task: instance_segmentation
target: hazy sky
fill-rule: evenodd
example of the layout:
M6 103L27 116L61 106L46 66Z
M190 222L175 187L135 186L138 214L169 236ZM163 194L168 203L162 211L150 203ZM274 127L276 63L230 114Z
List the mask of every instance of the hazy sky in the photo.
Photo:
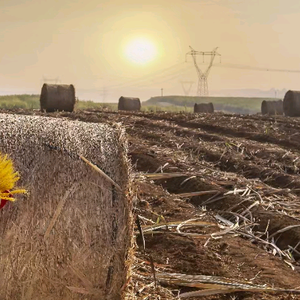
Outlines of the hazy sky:
M180 81L193 81L192 94L196 93L197 77L190 56L185 64L185 54L190 50L189 45L200 51L210 51L217 46L222 56L222 62L217 57L209 77L209 90L248 88L268 89L273 87L277 88L300 89L300 73L268 72L228 68L229 65L245 65L251 67L300 70L300 42L297 34L300 27L300 1L296 0L134 0L50 0L0 0L0 93L35 92L39 94L44 77L49 79L59 77L62 83L74 83L79 98L90 98L100 101L116 101L120 95L137 96L144 100L152 96L159 95L162 87L166 94L183 94ZM157 56L147 64L137 64L129 60L125 53L126 45L133 40L141 37L149 40L157 49ZM200 65L205 71L206 64L202 65L202 58L198 57Z

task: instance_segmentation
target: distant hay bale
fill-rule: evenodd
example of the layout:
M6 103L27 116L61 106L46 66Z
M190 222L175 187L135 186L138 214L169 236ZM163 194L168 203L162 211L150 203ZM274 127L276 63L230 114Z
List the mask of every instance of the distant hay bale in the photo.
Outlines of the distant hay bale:
M283 102L283 107L284 113L286 116L295 117L299 117L300 115L300 91L295 91L289 90L285 95Z
M40 99L40 103L41 111L51 112L58 111L64 111L71 112L74 110L75 100L75 89L73 85L44 84L41 91Z
M212 113L214 112L214 108L213 103L209 102L211 103L195 103L194 108L194 113Z
M119 98L118 106L118 110L133 111L140 111L141 107L141 103L139 98L125 97L123 97L123 96Z
M283 102L282 100L274 101L269 101L263 100L261 106L261 111L262 115L283 115Z
M117 125L113 126L37 116L28 116L0 114L0 152L10 155L21 178L18 184L28 190L29 196L5 207L0 213L0 299L28 300L93 299L121 300L121 287L126 283L128 251L131 245L132 233L131 202L124 196L130 186L127 159L127 149L124 131ZM118 185L113 184L77 157L78 153L95 164Z

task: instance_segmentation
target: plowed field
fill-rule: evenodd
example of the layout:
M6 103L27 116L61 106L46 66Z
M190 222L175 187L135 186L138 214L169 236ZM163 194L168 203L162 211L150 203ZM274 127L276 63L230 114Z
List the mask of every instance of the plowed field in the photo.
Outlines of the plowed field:
M145 253L141 236L137 228L137 250L132 279L129 284L130 290L140 299L175 299L178 294L198 290L195 286L167 282L159 279L159 273L178 273L186 275L209 275L225 277L231 280L286 289L300 289L300 118L229 115L218 113L209 115L201 114L144 113L95 111L79 111L75 113L56 113L47 115L91 122L121 123L126 128L129 144L129 156L132 161L135 178L134 200L135 212L144 231ZM233 293L222 293L203 297L208 299L300 299L300 294L283 292L278 293L245 291L238 291ZM155 288L153 276L150 265L155 266L159 286ZM192 223L189 227L182 226L185 221ZM155 224L163 226L157 230L153 228ZM177 231L171 228L180 224ZM33 113L26 111L18 111L17 113Z

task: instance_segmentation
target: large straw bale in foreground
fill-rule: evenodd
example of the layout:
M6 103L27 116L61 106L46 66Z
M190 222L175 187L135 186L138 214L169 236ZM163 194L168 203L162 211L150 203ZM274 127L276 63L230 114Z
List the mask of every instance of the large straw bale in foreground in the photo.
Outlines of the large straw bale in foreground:
M269 101L263 100L261 106L261 111L262 115L283 115L283 101L281 100L273 101Z
M212 113L214 112L214 108L213 103L209 102L211 103L195 103L194 108L194 113Z
M284 113L286 116L295 117L299 117L300 115L300 91L295 91L289 90L285 95L283 102L283 107Z
M119 98L118 106L118 110L133 111L140 111L141 107L141 103L139 98L125 97L123 97L123 96Z
M131 230L130 203L125 196L129 183L126 149L123 130L105 125L34 116L25 116L0 114L0 151L9 154L21 176L20 184L30 192L29 198L19 200L4 208L0 213L0 299L50 300L73 299L120 299L121 288L126 279L126 262L132 234ZM77 157L76 152L96 164L121 187L121 191L114 185ZM65 149L60 151L55 149Z
M76 100L75 97L75 89L73 85L59 84L44 84L41 91L40 100L41 111L52 112L58 111L62 111L73 112Z

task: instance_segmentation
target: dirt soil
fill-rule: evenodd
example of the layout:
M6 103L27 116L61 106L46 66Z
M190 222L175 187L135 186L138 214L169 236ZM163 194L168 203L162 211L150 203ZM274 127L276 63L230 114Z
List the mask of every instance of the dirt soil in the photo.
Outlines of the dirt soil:
M88 122L122 123L127 132L129 144L129 155L136 175L135 214L141 216L140 220L142 227L150 225L151 221L160 224L184 221L195 218L215 224L209 227L191 228L185 232L199 233L197 236L187 236L168 231L152 234L145 234L146 255L144 254L140 237L137 238L137 260L142 263L139 271L145 271L142 265L147 263L151 255L154 265L170 273L213 275L279 288L294 289L300 288L300 136L300 119L284 117L243 116L217 113L213 114L189 114L95 111L79 111L74 113L52 113L47 116L63 117ZM203 299L300 299L300 294L292 293L263 293L238 292L231 294L225 294L201 297ZM240 225L239 229L214 238L212 234L224 230L219 217ZM148 290L136 292L139 299L167 299L160 292L152 288L152 296L147 297ZM158 177L154 179L142 175L151 173L181 173L180 177L164 178ZM165 286L171 292L177 290L184 292L195 289ZM40 115L43 113L17 110L13 113L34 114ZM199 195L182 195L182 193L203 192Z

